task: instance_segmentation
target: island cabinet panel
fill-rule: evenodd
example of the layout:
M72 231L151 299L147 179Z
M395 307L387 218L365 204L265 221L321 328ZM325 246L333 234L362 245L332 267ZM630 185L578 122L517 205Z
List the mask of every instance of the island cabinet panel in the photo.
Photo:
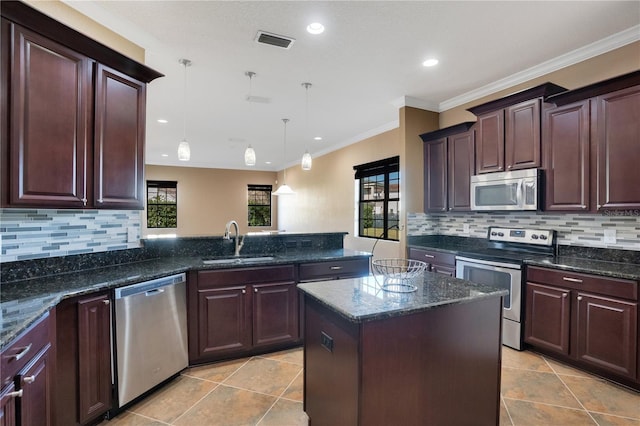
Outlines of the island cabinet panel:
M640 209L640 168L637 163L640 156L640 92L640 85L632 87L597 97L595 101L597 105L597 129L595 133L597 149L597 172L595 177L597 181L597 209Z
M40 206L44 205L83 208L88 197L86 183L87 177L86 158L90 153L92 64L89 58L23 27L2 19L3 33L6 37L2 48L13 52L13 57L9 68L2 78L11 77L7 87L11 94L7 113L11 124L7 150L9 162L2 165L9 169L9 181L5 182L3 204L18 206ZM4 45L13 39L12 47Z
M546 109L543 116L543 167L545 171L545 210L568 211L587 211L590 207L590 101L585 101Z
M476 143L476 173L485 173L505 170L504 158L504 110L498 110L478 116L477 124Z
M623 384L640 390L640 380L637 367L640 363L638 320L638 281L529 266L526 273L527 286L526 301L525 342L541 352Z
M500 403L501 298L484 299L468 303L432 308L416 313L352 323L307 295L305 299L306 325L304 383L305 409L312 425L349 425L384 426L394 424L410 426L427 425L498 424Z

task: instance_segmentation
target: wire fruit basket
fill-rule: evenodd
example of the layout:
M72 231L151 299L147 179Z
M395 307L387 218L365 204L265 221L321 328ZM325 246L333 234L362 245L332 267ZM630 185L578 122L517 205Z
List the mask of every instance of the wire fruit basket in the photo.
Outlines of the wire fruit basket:
M385 259L372 260L372 268L375 276L382 275L383 281L381 288L386 291L405 293L416 291L417 287L410 282L420 276L426 269L427 264L425 262L411 259L395 258L389 258Z

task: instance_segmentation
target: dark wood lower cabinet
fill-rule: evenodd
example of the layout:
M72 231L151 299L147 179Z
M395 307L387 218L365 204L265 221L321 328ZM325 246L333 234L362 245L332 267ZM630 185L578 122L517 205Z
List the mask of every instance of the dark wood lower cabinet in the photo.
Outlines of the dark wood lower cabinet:
M52 345L48 344L30 363L21 374L19 378L22 395L19 402L20 408L18 416L20 426L53 425L53 400L51 396L51 391L54 379L53 356L51 349Z
M16 391L15 384L11 381L8 385L3 388L0 392L0 426L14 426L17 424L16 409Z
M298 326L299 321L298 308L298 291L294 283L277 284L259 284L253 285L253 346L256 347L296 341L299 335Z
M407 251L409 259L418 260L427 263L427 270L433 272L453 277L455 276L455 255L448 253L435 251L431 251L418 248L410 247Z
M569 290L530 283L526 284L526 296L527 304L525 326L525 341L534 345L565 355L569 355L570 323L570 294Z

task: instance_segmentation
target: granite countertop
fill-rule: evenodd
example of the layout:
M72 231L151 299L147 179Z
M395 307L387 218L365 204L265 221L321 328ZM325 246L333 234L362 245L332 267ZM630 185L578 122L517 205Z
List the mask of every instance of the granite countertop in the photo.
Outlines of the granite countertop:
M106 290L191 270L204 270L240 268L321 261L341 260L352 258L370 257L370 253L343 249L334 250L300 251L292 253L268 255L273 258L247 263L204 264L203 260L211 257L190 256L178 257L167 257L61 274L12 282L2 283L0 294L0 349L2 349L43 314L55 306L63 299L99 291Z
M531 259L524 262L528 265L544 267L582 273L595 274L615 278L619 278L640 281L640 264L613 262L584 258L580 258L560 256L549 259Z
M418 287L416 291L408 293L398 293L386 291L381 288L383 281L383 276L373 276L324 282L318 282L298 284L298 288L310 297L321 303L351 322L363 322L410 314L442 306L461 303L466 303L486 298L498 297L507 295L508 291L497 287L482 285L436 273L425 272L411 283Z

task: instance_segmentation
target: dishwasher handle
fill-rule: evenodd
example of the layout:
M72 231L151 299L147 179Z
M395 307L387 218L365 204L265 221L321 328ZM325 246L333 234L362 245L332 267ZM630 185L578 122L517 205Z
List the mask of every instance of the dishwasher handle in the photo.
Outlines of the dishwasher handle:
M164 293L165 290L162 288L155 288L157 289L150 290L145 292L145 296L151 296L159 294Z
M181 273L159 278L153 280L142 282L127 286L115 289L115 293L114 296L116 300L122 298L138 294L142 294L149 296L163 292L162 287L178 284L186 281L186 273ZM158 289L162 291L156 292L154 291Z

